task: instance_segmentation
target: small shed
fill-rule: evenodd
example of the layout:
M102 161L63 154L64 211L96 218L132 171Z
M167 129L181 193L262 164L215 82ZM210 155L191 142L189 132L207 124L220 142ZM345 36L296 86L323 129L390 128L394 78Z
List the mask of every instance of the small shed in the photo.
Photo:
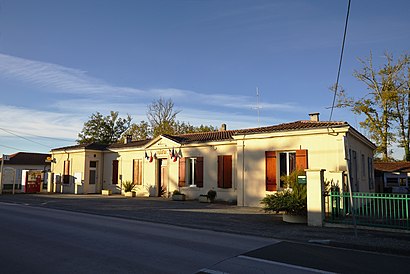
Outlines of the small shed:
M391 193L409 193L410 162L402 161L398 162L375 162L374 165L375 172L376 192Z

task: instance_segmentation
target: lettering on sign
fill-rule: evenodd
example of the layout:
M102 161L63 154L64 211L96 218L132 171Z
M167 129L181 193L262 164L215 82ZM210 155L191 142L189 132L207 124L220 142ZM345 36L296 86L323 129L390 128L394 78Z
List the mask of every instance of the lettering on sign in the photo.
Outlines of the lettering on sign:
M167 156L168 152L166 149L161 149L163 150L158 150L156 153L157 156Z

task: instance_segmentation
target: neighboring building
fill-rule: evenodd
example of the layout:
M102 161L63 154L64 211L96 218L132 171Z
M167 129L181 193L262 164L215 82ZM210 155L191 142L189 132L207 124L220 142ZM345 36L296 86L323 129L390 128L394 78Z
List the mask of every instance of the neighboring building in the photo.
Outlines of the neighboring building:
M350 154L350 175L353 191L374 192L373 157L374 144L345 122L320 122L317 114L311 114L311 121L299 121L272 126L238 130L226 130L226 126L215 132L196 133L180 135L162 135L152 140L136 141L127 140L124 144L116 144L108 146L93 145L81 145L52 149L52 156L57 161L51 165L54 176L54 191L66 193L100 193L102 189L109 189L119 194L122 182L130 180L136 183L138 192L156 196L170 193L177 188L189 198L195 199L213 188L217 193L217 199L234 202L246 206L260 206L260 200L267 194L283 189L280 176L291 172L295 169L326 170L324 174L327 182L344 186L347 175L347 162L344 155Z
M376 185L377 189L376 192L393 193L409 193L410 188L409 187L410 166L410 162L374 162Z
M47 173L51 167L51 163L46 160L52 156L49 154L21 152L9 155L9 160L4 161L3 170L3 174L0 173L2 177L2 188L3 192L11 192L13 189L13 183L16 192L47 192ZM0 163L4 160L1 158L0 157Z

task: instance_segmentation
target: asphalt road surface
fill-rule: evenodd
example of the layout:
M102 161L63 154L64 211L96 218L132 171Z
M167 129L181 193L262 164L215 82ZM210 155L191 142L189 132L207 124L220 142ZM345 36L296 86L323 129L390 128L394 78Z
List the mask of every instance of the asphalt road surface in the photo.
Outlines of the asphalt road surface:
M322 273L327 272L350 273L387 273L389 269L394 273L406 273L410 267L410 261L408 257L395 256L310 245L305 245L266 238L247 236L180 227L125 219L15 204L0 203L0 273Z

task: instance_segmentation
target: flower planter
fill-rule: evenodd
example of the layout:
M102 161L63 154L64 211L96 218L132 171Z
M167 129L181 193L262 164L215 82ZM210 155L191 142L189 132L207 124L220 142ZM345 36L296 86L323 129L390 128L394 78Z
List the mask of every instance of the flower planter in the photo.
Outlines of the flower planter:
M125 194L125 197L136 197L136 192L134 191L130 191L132 192L125 192L124 196Z
M186 199L186 198L185 194L173 194L172 196L172 200L177 201L185 201Z
M307 216L305 215L297 215L283 214L282 217L284 222L291 223L306 224L307 222Z
M104 196L108 196L112 194L112 191L111 190L107 190L103 189L102 191L102 195Z

